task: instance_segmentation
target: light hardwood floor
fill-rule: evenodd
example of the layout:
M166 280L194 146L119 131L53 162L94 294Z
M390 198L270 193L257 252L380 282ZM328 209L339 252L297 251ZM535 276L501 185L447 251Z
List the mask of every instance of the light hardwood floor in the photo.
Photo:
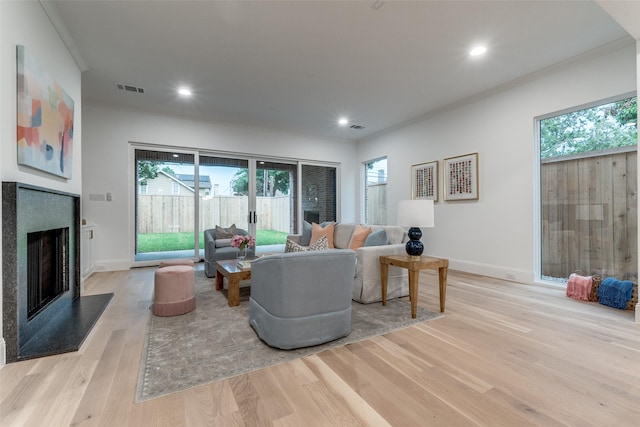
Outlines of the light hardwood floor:
M195 426L218 425L253 426L263 425L286 426L384 425L403 426L640 426L640 326L633 322L633 313L567 299L561 290L520 284L451 271L449 275L446 312L444 318L301 359L137 404L133 402L153 287L153 268L93 274L86 283L86 294L114 292L115 296L79 352L10 364L0 370L0 426ZM437 275L423 271L420 282L419 305L438 311Z

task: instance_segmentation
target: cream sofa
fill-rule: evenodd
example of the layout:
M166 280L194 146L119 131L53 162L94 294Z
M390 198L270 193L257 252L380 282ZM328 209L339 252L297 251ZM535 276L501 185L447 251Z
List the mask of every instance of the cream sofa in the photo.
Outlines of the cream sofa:
M379 256L384 255L399 255L406 254L405 244L408 239L406 231L403 227L395 226L372 226L372 233L383 229L389 243L376 246L364 246L356 249L356 267L353 290L353 300L362 303L381 302L381 285ZM392 299L408 295L408 273L406 269L390 266L388 276L388 285L387 298ZM348 249L353 232L358 224L348 223L336 223L334 230L333 242L336 249ZM303 240L303 234L294 234L287 237L291 240L303 246L308 245L308 241ZM310 237L309 230L308 236L304 236L306 238Z

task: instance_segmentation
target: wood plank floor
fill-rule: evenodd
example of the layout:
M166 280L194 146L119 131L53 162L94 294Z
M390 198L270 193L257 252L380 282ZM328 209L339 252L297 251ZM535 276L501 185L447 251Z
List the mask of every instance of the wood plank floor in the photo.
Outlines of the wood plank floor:
M565 298L562 290L519 284L453 271L449 273L446 317L383 336L160 398L135 404L134 397L153 288L153 268L93 274L86 283L86 294L114 292L115 296L79 352L14 363L0 369L0 425L5 426L264 426L385 426L640 426L640 326L634 323L633 313ZM429 271L421 274L419 304L438 311L437 276Z

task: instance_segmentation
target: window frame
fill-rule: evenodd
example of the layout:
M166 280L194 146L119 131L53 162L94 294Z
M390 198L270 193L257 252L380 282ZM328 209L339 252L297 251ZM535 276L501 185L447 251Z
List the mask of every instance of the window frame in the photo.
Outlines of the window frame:
M542 221L542 194L541 171L542 169L540 124L543 120L567 114L574 112L612 103L629 98L637 97L637 91L632 91L564 109L538 116L533 118L534 138L533 168L534 174L533 180L534 186L534 209L533 216L534 250L533 254L534 268L534 283L547 285L564 288L566 285L566 281L544 279L542 275L542 242L543 238ZM594 151L594 153L601 153L601 151ZM635 126L639 126L638 121ZM636 143L636 153L638 145Z

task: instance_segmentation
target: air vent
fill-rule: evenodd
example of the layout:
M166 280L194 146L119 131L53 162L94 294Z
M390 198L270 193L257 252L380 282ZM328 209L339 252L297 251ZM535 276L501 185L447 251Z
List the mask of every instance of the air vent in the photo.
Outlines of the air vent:
M137 87L130 85L120 84L116 84L116 87L120 90L137 93L143 94L145 91L143 88Z
M355 124L350 126L351 129L360 130L364 129L364 126L359 125L355 125Z

